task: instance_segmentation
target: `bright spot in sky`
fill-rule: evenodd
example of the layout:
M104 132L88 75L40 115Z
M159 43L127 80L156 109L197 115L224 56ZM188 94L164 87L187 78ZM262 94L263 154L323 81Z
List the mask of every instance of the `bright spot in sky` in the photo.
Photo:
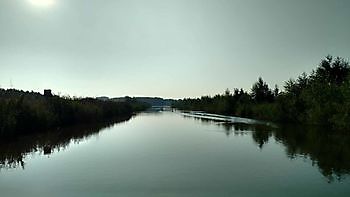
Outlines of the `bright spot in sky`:
M54 5L55 4L55 0L29 0L30 3L36 6L45 7L50 7Z

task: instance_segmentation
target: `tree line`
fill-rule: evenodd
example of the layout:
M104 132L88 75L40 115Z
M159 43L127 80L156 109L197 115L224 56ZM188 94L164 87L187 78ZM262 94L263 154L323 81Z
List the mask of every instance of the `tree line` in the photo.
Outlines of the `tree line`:
M172 106L182 110L195 110L213 113L259 119L287 123L298 123L329 126L338 129L350 129L350 69L349 62L340 57L327 56L321 62L310 74L303 73L295 79L290 79L285 82L283 91L280 91L278 87L270 88L266 82L260 77L257 82L253 84L250 92L240 89L235 88L232 93L227 89L224 94L220 94L213 96L205 96L193 99L190 98L178 100Z
M123 102L103 101L92 98L75 98L54 96L54 95L49 96L34 92L23 91L12 89L0 89L0 136L9 136L21 134L31 133L52 128L62 127L80 123L87 123L96 122L118 118L131 116L135 112L148 108L147 104L139 102L134 99L130 98Z

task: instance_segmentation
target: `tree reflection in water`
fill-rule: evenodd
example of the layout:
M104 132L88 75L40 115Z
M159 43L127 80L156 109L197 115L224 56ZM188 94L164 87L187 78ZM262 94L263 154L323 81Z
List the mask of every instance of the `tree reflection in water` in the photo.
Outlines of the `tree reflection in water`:
M262 124L250 124L225 122L186 116L185 118L193 119L207 125L216 125L221 128L220 131L224 131L227 136L250 135L258 147L261 149L271 140L275 140L284 146L286 154L290 159L308 158L312 161L312 165L316 166L329 182L336 180L340 181L350 174L350 135L339 133L322 128L288 125L284 125L277 127L272 127ZM114 125L116 121L90 125L82 125L34 135L25 136L9 139L0 139L0 169L21 167L24 168L26 157L34 152L38 152L42 154L50 154L67 148L70 143L78 143L85 140L90 137L96 135L104 128ZM117 121L119 122L128 121L130 117Z
M271 138L282 144L285 148L286 154L290 159L305 158L309 158L311 161L313 166L317 166L320 172L326 177L329 182L336 180L340 181L350 174L350 136L345 133L339 133L323 127L284 125L280 125L277 127L272 127L261 124L250 124L238 123L222 122L206 118L192 117L192 118L205 124L215 124L222 128L226 135L229 136L233 133L235 135L251 135L254 141L261 150L264 146L264 144L267 144Z
M63 150L67 148L70 143L78 143L98 134L102 129L110 127L117 123L128 121L132 117L126 117L116 120L103 122L99 123L79 125L67 128L53 130L38 134L8 138L4 139L0 138L0 170L3 169L16 168L20 167L24 169L25 165L24 161L26 157L35 152L47 155L57 151Z

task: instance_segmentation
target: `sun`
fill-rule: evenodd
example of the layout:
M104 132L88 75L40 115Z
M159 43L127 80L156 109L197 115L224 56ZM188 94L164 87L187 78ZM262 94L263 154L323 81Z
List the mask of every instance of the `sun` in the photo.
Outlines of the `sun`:
M55 0L28 0L30 3L36 6L43 7L50 7L54 5L55 4Z

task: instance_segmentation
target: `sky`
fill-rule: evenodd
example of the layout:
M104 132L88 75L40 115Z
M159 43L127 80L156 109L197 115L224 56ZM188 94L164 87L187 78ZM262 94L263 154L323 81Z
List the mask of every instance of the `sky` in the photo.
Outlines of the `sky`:
M0 0L0 87L39 91L50 88L55 94L77 96L158 96L168 98L198 97L204 95L213 95L224 92L226 88L243 88L248 91L260 75L271 86L278 85L282 88L284 81L294 78L303 72L311 72L327 54L350 58L350 0L344 0L177 0Z

